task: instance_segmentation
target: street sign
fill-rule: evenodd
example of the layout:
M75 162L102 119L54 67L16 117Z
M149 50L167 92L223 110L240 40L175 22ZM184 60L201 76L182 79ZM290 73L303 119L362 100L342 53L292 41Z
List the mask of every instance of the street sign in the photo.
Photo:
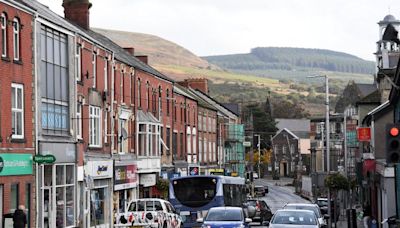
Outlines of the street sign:
M55 156L50 154L44 155L42 155L38 154L33 157L33 161L37 163L41 164L45 163L50 164L54 163L56 160Z
M251 147L251 142L249 141L244 141L243 144L244 147Z

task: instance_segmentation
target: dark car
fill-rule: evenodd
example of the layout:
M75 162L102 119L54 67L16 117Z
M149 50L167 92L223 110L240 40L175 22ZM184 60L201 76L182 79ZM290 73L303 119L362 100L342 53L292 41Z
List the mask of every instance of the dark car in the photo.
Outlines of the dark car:
M254 186L254 192L256 196L265 196L268 192L268 187L266 186Z
M252 206L256 208L256 212L254 217L252 219L253 221L258 222L262 225L264 221L270 221L270 220L273 215L270 208L264 200L252 199L247 201L248 205Z
M317 198L316 204L320 207L321 213L324 215L328 215L328 199L326 198ZM332 219L332 221L335 221L335 217L333 216L332 215L336 215L336 218L340 217L339 216L338 210L335 214L335 209L334 200L331 199L331 216L330 216Z
M201 228L224 228L241 227L246 228L250 227L249 225L252 221L252 219L246 217L243 208L239 207L214 207L209 210L205 218L201 218L197 219L197 223L202 223Z

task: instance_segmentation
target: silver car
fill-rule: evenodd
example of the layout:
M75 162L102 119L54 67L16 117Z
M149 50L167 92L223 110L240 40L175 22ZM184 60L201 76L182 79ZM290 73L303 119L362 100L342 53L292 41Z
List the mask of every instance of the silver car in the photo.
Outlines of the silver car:
M314 212L318 220L321 227L326 227L327 225L326 219L325 218L322 214L318 205L316 204L297 203L289 203L284 206L283 209L305 210L309 210Z
M270 228L289 228L293 227L300 228L298 227L305 228L320 228L320 225L317 218L314 213L314 212L307 210L288 210L284 209L282 210L277 210L271 220L271 222L264 222L263 225L265 225L269 227Z

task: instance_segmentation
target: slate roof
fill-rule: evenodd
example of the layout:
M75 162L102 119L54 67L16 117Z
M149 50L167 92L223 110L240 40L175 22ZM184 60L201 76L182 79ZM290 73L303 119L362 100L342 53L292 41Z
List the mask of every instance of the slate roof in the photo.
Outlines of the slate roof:
M240 112L239 105L236 103L223 103L222 105L229 110L238 116L240 116Z
M195 97L195 101L196 99L198 103L198 106L212 110L217 111L217 109L197 94L198 91L195 90L191 88L187 88L186 92L190 94L194 99Z
M186 97L190 98L188 99L196 100L196 98L192 95L190 93L187 88L184 87L179 85L178 83L175 83L173 89L174 92Z
M377 88L375 84L368 84L356 83L356 85L360 92L361 97L364 97L368 95L377 90Z
M206 101L211 105L216 108L219 112L228 117L233 119L237 119L238 117L239 116L232 112L221 104L216 101L216 100L199 90L196 90L195 92Z
M375 91L366 96L359 101L355 103L357 104L355 105L364 104L380 104L381 100L381 95L379 91L380 90L375 90Z
M292 131L297 131L310 132L310 120L306 119L282 119L279 118L275 119L277 123L277 126L276 126L279 130L285 128L289 129Z
M158 71L136 58L112 41L106 37L102 35L91 30L86 30L73 23L62 17L52 11L46 6L35 0L18 0L36 10L40 18L57 25L72 32L76 33L90 40L98 45L102 46L107 50L114 52L116 59L126 64L168 81L170 82L174 82L172 79L164 75Z

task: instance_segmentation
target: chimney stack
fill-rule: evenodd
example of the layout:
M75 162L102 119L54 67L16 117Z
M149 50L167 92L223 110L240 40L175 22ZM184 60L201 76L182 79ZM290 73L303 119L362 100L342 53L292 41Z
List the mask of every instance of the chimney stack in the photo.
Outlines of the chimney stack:
M208 84L208 80L205 78L193 78L189 79L186 79L177 83L185 87L194 89L199 90L204 93L207 94L209 93Z
M90 9L92 5L89 1L90 0L63 0L63 3L65 18L75 23L83 28L88 30L90 28L89 17L89 9Z
M134 48L132 47L124 47L123 49L130 53L132 55L134 55Z
M135 57L137 58L142 62L148 65L148 56L146 55L140 55Z

